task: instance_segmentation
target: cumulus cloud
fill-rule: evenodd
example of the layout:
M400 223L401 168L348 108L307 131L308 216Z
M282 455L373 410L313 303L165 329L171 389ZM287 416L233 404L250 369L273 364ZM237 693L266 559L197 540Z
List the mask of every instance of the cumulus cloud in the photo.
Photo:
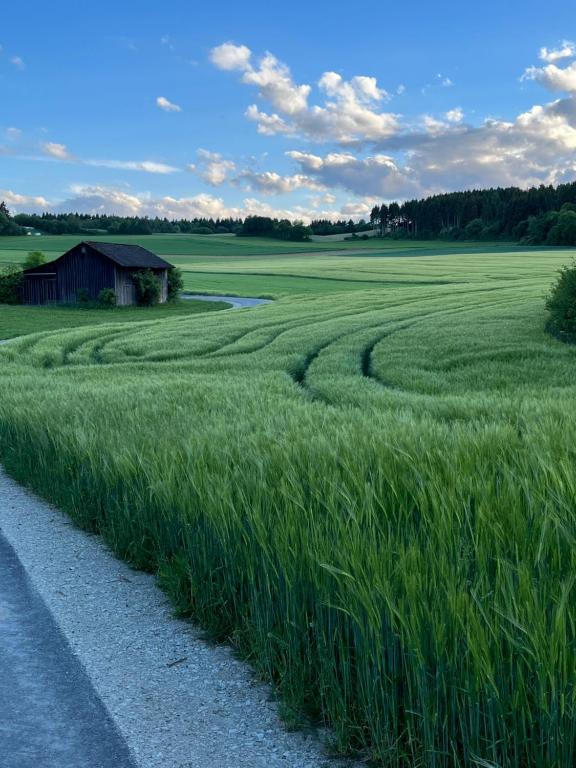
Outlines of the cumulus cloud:
M7 136L10 140L15 140L19 138L22 134L22 130L16 127L11 126L11 127L6 128L5 132Z
M163 96L156 97L156 104L161 110L168 112L181 112L182 108L177 104L173 103Z
M255 172L246 170L242 172L237 176L237 180L245 183L250 188L267 195L272 195L287 194L299 189L323 190L325 186L317 180L307 175L299 174L283 176L275 172Z
M197 163L188 165L187 169L195 174L208 184L212 186L218 186L226 182L229 176L236 168L236 164L232 161L224 158L221 154L204 149L199 149L197 152L198 159Z
M12 56L10 59L11 64L16 67L16 68L21 70L25 69L25 63L23 59L19 56Z
M59 160L71 160L73 156L69 153L65 144L54 142L46 142L42 144L42 149L45 154L51 157L55 158Z
M14 212L31 210L38 211L46 210L51 206L46 198L39 196L23 195L7 189L0 189L0 200L5 201L8 206L13 208Z
M210 59L215 66L223 70L248 70L250 67L251 52L249 48L243 45L235 45L234 43L228 42L213 48L210 54Z
M411 198L448 190L490 186L553 184L576 178L576 99L568 98L543 105L537 105L510 121L487 120L479 127L427 118L422 131L407 131L380 144L381 151L362 157L350 152L321 155L298 150L287 152L300 171L316 179L330 189L340 188L359 196L378 196L382 199Z
M374 77L358 75L346 81L337 73L329 71L322 74L317 84L323 98L323 104L313 105L309 103L312 90L311 84L297 84L294 80L289 67L270 53L266 53L253 65L251 51L245 46L226 43L213 49L210 56L211 60L219 69L242 71L241 83L257 87L260 98L271 105L273 112L262 111L257 105L250 105L246 112L247 117L256 123L259 132L265 135L290 134L304 136L315 141L334 141L344 144L367 139L382 139L393 134L399 126L396 114L379 111L378 104L391 98Z
M541 68L533 66L526 69L521 80L534 80L539 82L551 91L562 91L576 93L576 61L564 68L560 68L553 63Z
M420 191L417 178L413 176L409 168L400 166L390 155L378 154L362 158L350 153L330 153L323 157L315 154L298 151L289 151L286 155L296 162L301 170L317 180L326 188L341 188L358 196L405 197Z
M452 109L445 113L445 116L448 121L452 123L459 123L463 121L464 115L463 108L457 107Z
M567 58L571 58L576 56L576 46L574 42L564 40L558 48L552 49L545 47L540 48L539 55L540 59L548 63L554 63L557 61Z

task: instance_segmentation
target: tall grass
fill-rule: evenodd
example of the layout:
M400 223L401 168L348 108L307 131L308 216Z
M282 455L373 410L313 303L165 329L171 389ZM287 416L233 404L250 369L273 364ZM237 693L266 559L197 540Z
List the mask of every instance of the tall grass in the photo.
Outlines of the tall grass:
M576 352L543 335L542 261L514 281L508 261L488 275L444 285L407 285L286 301L247 312L46 334L15 341L0 351L0 447L2 460L13 474L68 511L81 526L102 532L116 551L137 566L156 572L182 612L195 616L218 637L231 639L263 675L275 682L290 707L331 725L340 751L362 750L385 766L541 768L568 768L576 764L575 444ZM447 276L451 264L439 259L432 273Z

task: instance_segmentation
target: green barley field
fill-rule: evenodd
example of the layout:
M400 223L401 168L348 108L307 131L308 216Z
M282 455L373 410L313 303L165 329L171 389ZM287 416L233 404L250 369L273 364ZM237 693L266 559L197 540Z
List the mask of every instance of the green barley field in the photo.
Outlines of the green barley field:
M0 458L11 473L68 512L84 528L101 532L117 553L139 567L155 572L181 613L196 617L215 637L231 641L262 675L276 684L290 719L330 724L338 751L365 755L379 765L400 768L573 768L576 754L576 350L545 335L544 298L559 267L572 261L573 251L389 244L346 244L346 249L272 250L269 242L208 240L163 249L144 237L140 242L173 258L185 271L186 287L194 291L276 296L275 303L251 309L102 324L29 333L0 347ZM54 256L68 247L67 238L51 238ZM15 239L0 254L0 261L15 260Z

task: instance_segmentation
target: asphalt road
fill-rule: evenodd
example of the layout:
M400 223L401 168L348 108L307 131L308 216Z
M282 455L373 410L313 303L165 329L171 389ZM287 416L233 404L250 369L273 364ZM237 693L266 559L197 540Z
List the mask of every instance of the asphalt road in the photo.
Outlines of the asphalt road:
M77 658L73 653L46 606L31 584L12 547L0 532L0 768L135 768L128 747L114 725Z

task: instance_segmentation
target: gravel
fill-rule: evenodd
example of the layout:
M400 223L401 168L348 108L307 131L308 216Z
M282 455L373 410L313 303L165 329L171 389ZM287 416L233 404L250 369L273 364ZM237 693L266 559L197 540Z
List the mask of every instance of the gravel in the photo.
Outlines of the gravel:
M191 623L173 618L170 606L151 575L133 571L108 551L100 538L76 529L67 517L15 483L0 469L0 531L14 551L79 663L140 768L316 768L341 764L328 759L316 734L288 733L282 726L268 687L255 681L248 667L236 659L228 647L211 645L203 641L201 631ZM100 768L108 763L81 762L76 768Z

